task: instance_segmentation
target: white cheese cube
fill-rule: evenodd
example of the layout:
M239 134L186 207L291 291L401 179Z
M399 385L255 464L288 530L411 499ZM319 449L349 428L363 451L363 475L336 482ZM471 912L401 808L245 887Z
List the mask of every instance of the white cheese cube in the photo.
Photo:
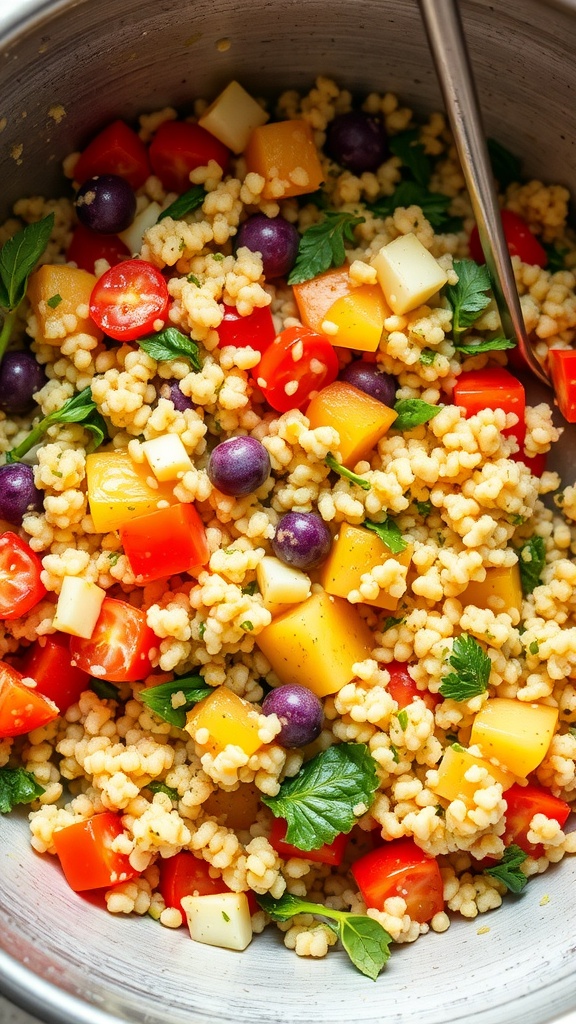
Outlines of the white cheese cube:
M186 916L191 938L202 943L229 949L244 950L252 940L252 930L248 900L245 893L226 892L221 894L198 896L186 896L180 901Z
M264 124L269 120L269 115L262 108L238 82L232 81L208 108L200 118L198 123L234 152L241 153L246 148L250 135L255 128Z
M88 639L92 636L106 592L95 584L80 578L71 576L64 576L53 622L55 629L76 636Z
M302 602L310 596L311 590L311 580L305 573L289 566L272 556L264 556L256 568L256 577L265 607L269 609L273 615L278 613L278 605L288 605Z
M376 270L379 282L386 299L394 314L399 315L405 314L423 304L447 282L447 274L414 234L410 233L395 239L380 250L372 262Z
M168 433L142 443L142 450L157 480L161 482L178 479L194 467L181 439L177 434Z
M137 213L132 223L129 227L118 235L130 251L131 255L138 255L142 247L144 233L157 222L159 216L162 211L162 207L156 202L152 201L149 205Z

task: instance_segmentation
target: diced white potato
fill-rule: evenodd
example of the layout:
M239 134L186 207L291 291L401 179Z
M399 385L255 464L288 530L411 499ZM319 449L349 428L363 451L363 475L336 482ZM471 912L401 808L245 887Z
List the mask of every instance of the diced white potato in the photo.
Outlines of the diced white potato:
M125 230L118 235L133 255L138 254L142 247L144 233L157 222L159 216L163 209L157 202L153 201L146 207L138 213L137 213L131 225Z
M208 108L200 118L198 123L234 152L241 153L246 148L250 135L254 129L266 123L270 116L262 108L238 82L232 81Z
M403 315L424 303L447 282L447 274L414 234L410 233L399 237L382 247L372 262L376 270L379 282L386 299L394 314Z
M205 944L236 950L244 950L252 940L252 930L248 900L245 893L225 892L227 893L199 896L186 896L180 901L186 916L191 938Z
M180 478L194 466L180 437L173 433L168 433L142 443L142 450L157 480L163 482Z
M91 637L100 613L101 608L106 592L95 584L80 578L71 576L64 576L53 622L56 630L87 639Z
M289 605L302 602L310 596L311 590L311 580L305 573L289 566L272 556L264 556L258 564L256 571L257 582L265 605L273 614L277 614L279 605Z

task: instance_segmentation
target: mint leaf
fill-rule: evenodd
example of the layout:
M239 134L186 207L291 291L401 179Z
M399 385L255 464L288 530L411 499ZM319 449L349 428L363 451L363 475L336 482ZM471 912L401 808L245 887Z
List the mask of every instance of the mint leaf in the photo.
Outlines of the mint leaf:
M0 306L7 311L15 310L25 296L28 278L47 246L54 224L54 214L52 213L40 221L28 225L5 242L0 251Z
M533 535L518 551L519 565L522 589L525 596L529 594L541 583L541 577L546 561L546 547L544 538L538 535Z
M91 678L89 688L91 690L102 700L111 700L120 701L120 691L118 687L107 681L95 678Z
M0 771L0 814L9 813L15 805L30 803L44 793L45 789L37 783L33 775L21 767L16 768L2 767Z
M492 138L487 138L487 144L488 152L494 176L498 182L501 191L504 191L511 184L515 182L519 182L521 177L521 162L519 158L513 154L496 140Z
M429 185L432 172L431 161L425 152L425 148L419 140L419 133L417 129L413 129L398 134L389 138L388 142L390 151L394 156L398 157L414 179L421 186L425 188Z
M93 441L88 450L94 450L107 436L107 427L104 419L97 410L96 405L92 397L91 388L88 386L67 400L61 408L49 414L40 421L17 447L7 452L5 460L9 463L18 462L33 447L40 442L45 433L50 426L57 423L81 423L83 427L93 434Z
M398 554L403 552L407 548L408 543L403 537L399 527L391 517L387 517L383 523L376 523L368 519L363 522L362 526L374 532L393 554Z
M179 795L176 789L174 789L168 786L163 782L155 780L152 780L147 787L153 794L158 793L162 793L168 796L172 801L177 802L179 799Z
M407 431L427 422L436 416L440 411L441 407L430 404L420 399L403 399L396 402L394 406L394 410L397 414L397 418L392 425L393 430Z
M528 881L527 877L520 869L521 864L526 860L528 855L517 845L513 844L506 848L501 861L492 867L484 869L484 873L503 882L509 891L515 894L521 893L525 887Z
M445 697L459 702L468 700L486 691L488 685L491 669L491 662L489 657L476 639L468 634L463 633L454 640L452 650L448 661L455 671L449 674L443 679L439 692Z
M200 371L202 366L199 356L199 350L196 342L174 327L167 327L156 334L137 340L140 347L149 355L157 361L168 361L183 356L189 359L194 370Z
M369 490L371 486L368 480L348 469L339 463L331 452L328 452L324 460L326 465L333 471L342 477L349 480L359 486L364 490Z
M288 278L288 284L292 285L304 282L313 278L333 267L340 267L346 261L345 241L354 242L353 229L366 219L346 212L342 213L327 211L323 220L305 230L300 240L296 262Z
M383 218L391 216L397 208L404 208L414 205L419 207L431 226L437 229L442 229L443 225L453 220L447 213L448 208L452 201L451 197L438 193L432 193L415 181L406 180L401 182L390 196L384 196L367 206L375 216Z
M502 337L482 340L475 343L465 344L455 341L454 348L458 351L471 356L481 354L492 351L501 351L516 348L516 342Z
M186 723L187 712L197 703L212 693L214 688L206 685L203 678L199 675L175 678L173 681L142 689L139 695L143 703L157 715L177 728L183 729ZM177 708L172 706L172 695L184 692L186 702Z
M488 270L485 265L481 266L469 259L454 260L453 266L458 278L457 284L444 286L444 294L453 310L452 329L454 340L458 341L461 333L473 325L482 311L490 303L490 297L485 294L491 288Z
M167 217L177 220L181 219L199 207L203 202L207 194L204 188L200 185L196 185L181 195L171 204L158 215L158 222Z
M376 764L364 743L342 743L329 748L305 763L296 776L283 782L277 795L273 797L262 797L263 801L276 816L285 818L287 822L286 841L304 851L317 849L325 843L329 844L341 833L350 831L357 819L353 808L360 803L367 809L372 804L378 784Z

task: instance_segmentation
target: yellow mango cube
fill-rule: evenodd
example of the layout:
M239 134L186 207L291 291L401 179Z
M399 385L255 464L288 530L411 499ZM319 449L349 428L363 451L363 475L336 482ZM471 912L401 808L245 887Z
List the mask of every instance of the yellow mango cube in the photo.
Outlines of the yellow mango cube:
M479 782L474 782L465 778L466 773L473 767L485 768L496 782L500 783L505 791L514 783L514 776L484 759L474 755L464 748L452 746L446 749L438 768L438 783L431 788L438 796L450 801L458 799L470 806L473 802L474 794L480 786Z
M381 288L377 285L363 285L358 287L351 287L349 294L339 297L326 312L324 323L326 323L325 331L328 335L333 346L350 348L359 351L375 352L378 348L382 335L385 320L390 314L390 310L386 302ZM335 334L332 329L328 330L328 325L334 325L338 328Z
M469 604L492 610L496 614L503 612L515 612L515 622L520 620L523 599L519 567L517 563L508 567L491 567L486 570L486 579L482 582L471 581L466 589L458 598L464 607Z
M159 502L178 503L173 493L173 484L156 482L148 465L135 463L125 448L107 452L96 452L87 456L86 465L87 486L89 506L95 529L99 532L106 532L118 529L129 520L158 510Z
M341 598L333 597L323 591L318 591L305 601L274 618L256 637L256 642L282 683L296 683L306 687L320 697L337 692L354 677L353 665L369 657L375 642L368 627L355 608Z
M331 426L337 430L340 438L339 449L342 464L348 468L354 468L357 462L364 459L386 433L397 417L397 413L378 400L346 382L337 380L320 391L311 401L306 410L306 415L310 423L310 430L322 426Z
M488 700L476 716L472 727L470 744L479 746L484 756L493 759L520 778L524 778L540 764L546 755L554 734L558 719L558 709L547 705L532 703L524 703L518 700L506 698L493 698Z
M96 277L85 270L59 264L41 266L29 279L27 294L34 314L38 322L43 339L47 344L60 345L65 338L72 334L87 333L99 341L103 338L103 333L89 316L89 304L92 291L97 281Z
M277 199L291 197L316 191L323 182L323 174L311 127L306 121L297 119L258 126L252 132L244 153L248 172L254 172L265 178L265 184L262 193L262 199Z
M402 553L394 555L376 533L364 527L343 523L328 555L320 570L320 581L328 593L340 597L346 598L350 591L358 589L361 582L361 576L392 557L406 568L410 564L412 553L412 546L408 545ZM363 602L375 607L391 611L396 611L399 599L381 590L377 598Z
M222 684L191 710L187 715L185 729L194 739L200 730L206 730L208 736L197 741L214 754L218 754L229 745L240 747L248 757L263 745L258 735L259 715L251 703L242 699Z

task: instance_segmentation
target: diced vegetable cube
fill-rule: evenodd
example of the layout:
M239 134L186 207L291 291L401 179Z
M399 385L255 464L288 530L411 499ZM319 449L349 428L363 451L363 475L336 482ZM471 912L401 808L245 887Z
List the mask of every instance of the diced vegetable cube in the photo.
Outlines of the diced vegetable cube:
M309 404L305 412L312 429L322 426L332 426L338 431L340 439L339 451L342 463L348 468L353 468L359 460L364 459L386 433L397 417L396 413L381 402L355 387L343 381L335 381L318 393Z
M291 197L316 191L323 182L323 173L310 125L305 120L287 120L257 127L251 134L244 154L249 172L256 172L265 178L265 185L262 194L263 199L277 199Z
M337 334L330 333L329 336L333 346L350 348L360 351L375 352L378 348L384 327L384 323L390 312L381 289L378 285L363 285L353 288L348 295L341 296L326 312L325 321L338 326Z
M313 330L320 332L328 311L338 299L349 294L351 290L351 285L348 264L339 268L329 270L304 282L293 285L294 296L302 322Z
M367 907L382 910L387 899L399 896L406 902L406 912L412 920L422 923L428 922L444 908L443 881L437 861L422 850L409 835L385 843L356 860L352 866L352 874L361 892Z
M227 949L244 950L252 940L252 930L248 900L245 892L229 892L218 894L199 896L186 896L180 901L186 915L191 938L202 943Z
M464 777L471 767L481 767L486 769L495 781L501 784L504 790L508 789L514 782L514 777L502 768L472 754L467 750L458 746L451 746L446 749L438 768L438 784L431 787L437 795L449 801L459 799L468 805L472 805L474 794L481 784L469 780Z
M464 607L470 603L480 608L489 608L497 614L514 608L520 617L522 606L522 591L519 567L517 563L507 567L491 567L486 570L486 579L481 582L471 581L458 599Z
M203 805L204 812L219 819L223 818L224 824L229 828L236 830L247 830L255 823L258 812L261 808L261 793L253 783L242 783L233 791L226 791L218 788L210 795Z
M141 211L137 213L129 227L120 233L119 236L126 246L131 254L135 255L139 253L142 247L143 239L145 232L150 228L155 225L163 208L156 201L152 201L145 207Z
M65 576L62 582L62 587L58 599L53 625L59 631L88 639L92 636L106 593L103 589L93 583L77 577Z
M500 409L507 413L516 413L519 423L503 430L504 436L514 436L522 449L526 432L525 423L525 392L523 384L507 370L501 367L490 367L479 370L466 371L458 377L454 386L453 397L454 404L464 409L467 418L485 409Z
M202 746L217 754L230 745L239 746L249 757L263 745L258 735L258 713L250 702L244 700L222 684L188 713L185 729L193 738L201 730L206 730L208 735L206 741L202 740Z
M329 594L346 598L350 591L360 588L361 576L392 557L403 566L409 566L412 554L412 545L408 545L403 552L394 555L382 540L374 532L363 527L343 523L335 540L329 554L320 571L320 581ZM396 610L399 599L381 589L377 598L363 602L390 611Z
M60 345L67 336L78 333L87 333L100 342L104 334L89 316L89 304L92 291L98 279L92 274L84 270L59 264L44 264L29 279L27 294L34 314L38 322L43 339L47 344Z
M576 423L576 352L572 349L551 349L548 354L550 371L555 395L562 414L569 423Z
M78 822L56 831L53 839L55 848L68 884L76 892L107 887L129 880L139 873L131 867L128 855L115 852L111 848L115 839L124 832L121 815L110 812L102 812L85 821Z
M256 575L259 588L266 607L288 604L294 604L304 601L310 596L311 584L310 578L301 570L295 569L272 556L264 556L257 566Z
M477 744L485 756L496 761L519 777L524 778L542 762L549 748L558 721L558 709L551 706L505 698L492 698L487 701L475 718L471 734L471 745Z
M407 313L426 302L447 283L447 275L435 259L414 234L410 233L395 239L380 249L373 261L383 293L393 312L398 315Z
M157 480L161 482L179 479L192 468L192 462L179 435L172 433L168 433L144 442L141 447L145 457Z
M86 474L89 506L95 529L99 532L115 530L129 520L157 510L159 503L176 504L171 483L158 484L146 464L135 463L125 448L108 452L96 452L88 455L86 462Z
M209 562L210 552L203 523L194 506L189 503L180 503L130 520L120 527L120 539L133 571L139 582L144 583L181 573L188 573L197 576L202 566Z
M243 152L254 129L265 124L269 119L269 115L251 95L237 81L231 81L201 116L198 123L236 154Z

